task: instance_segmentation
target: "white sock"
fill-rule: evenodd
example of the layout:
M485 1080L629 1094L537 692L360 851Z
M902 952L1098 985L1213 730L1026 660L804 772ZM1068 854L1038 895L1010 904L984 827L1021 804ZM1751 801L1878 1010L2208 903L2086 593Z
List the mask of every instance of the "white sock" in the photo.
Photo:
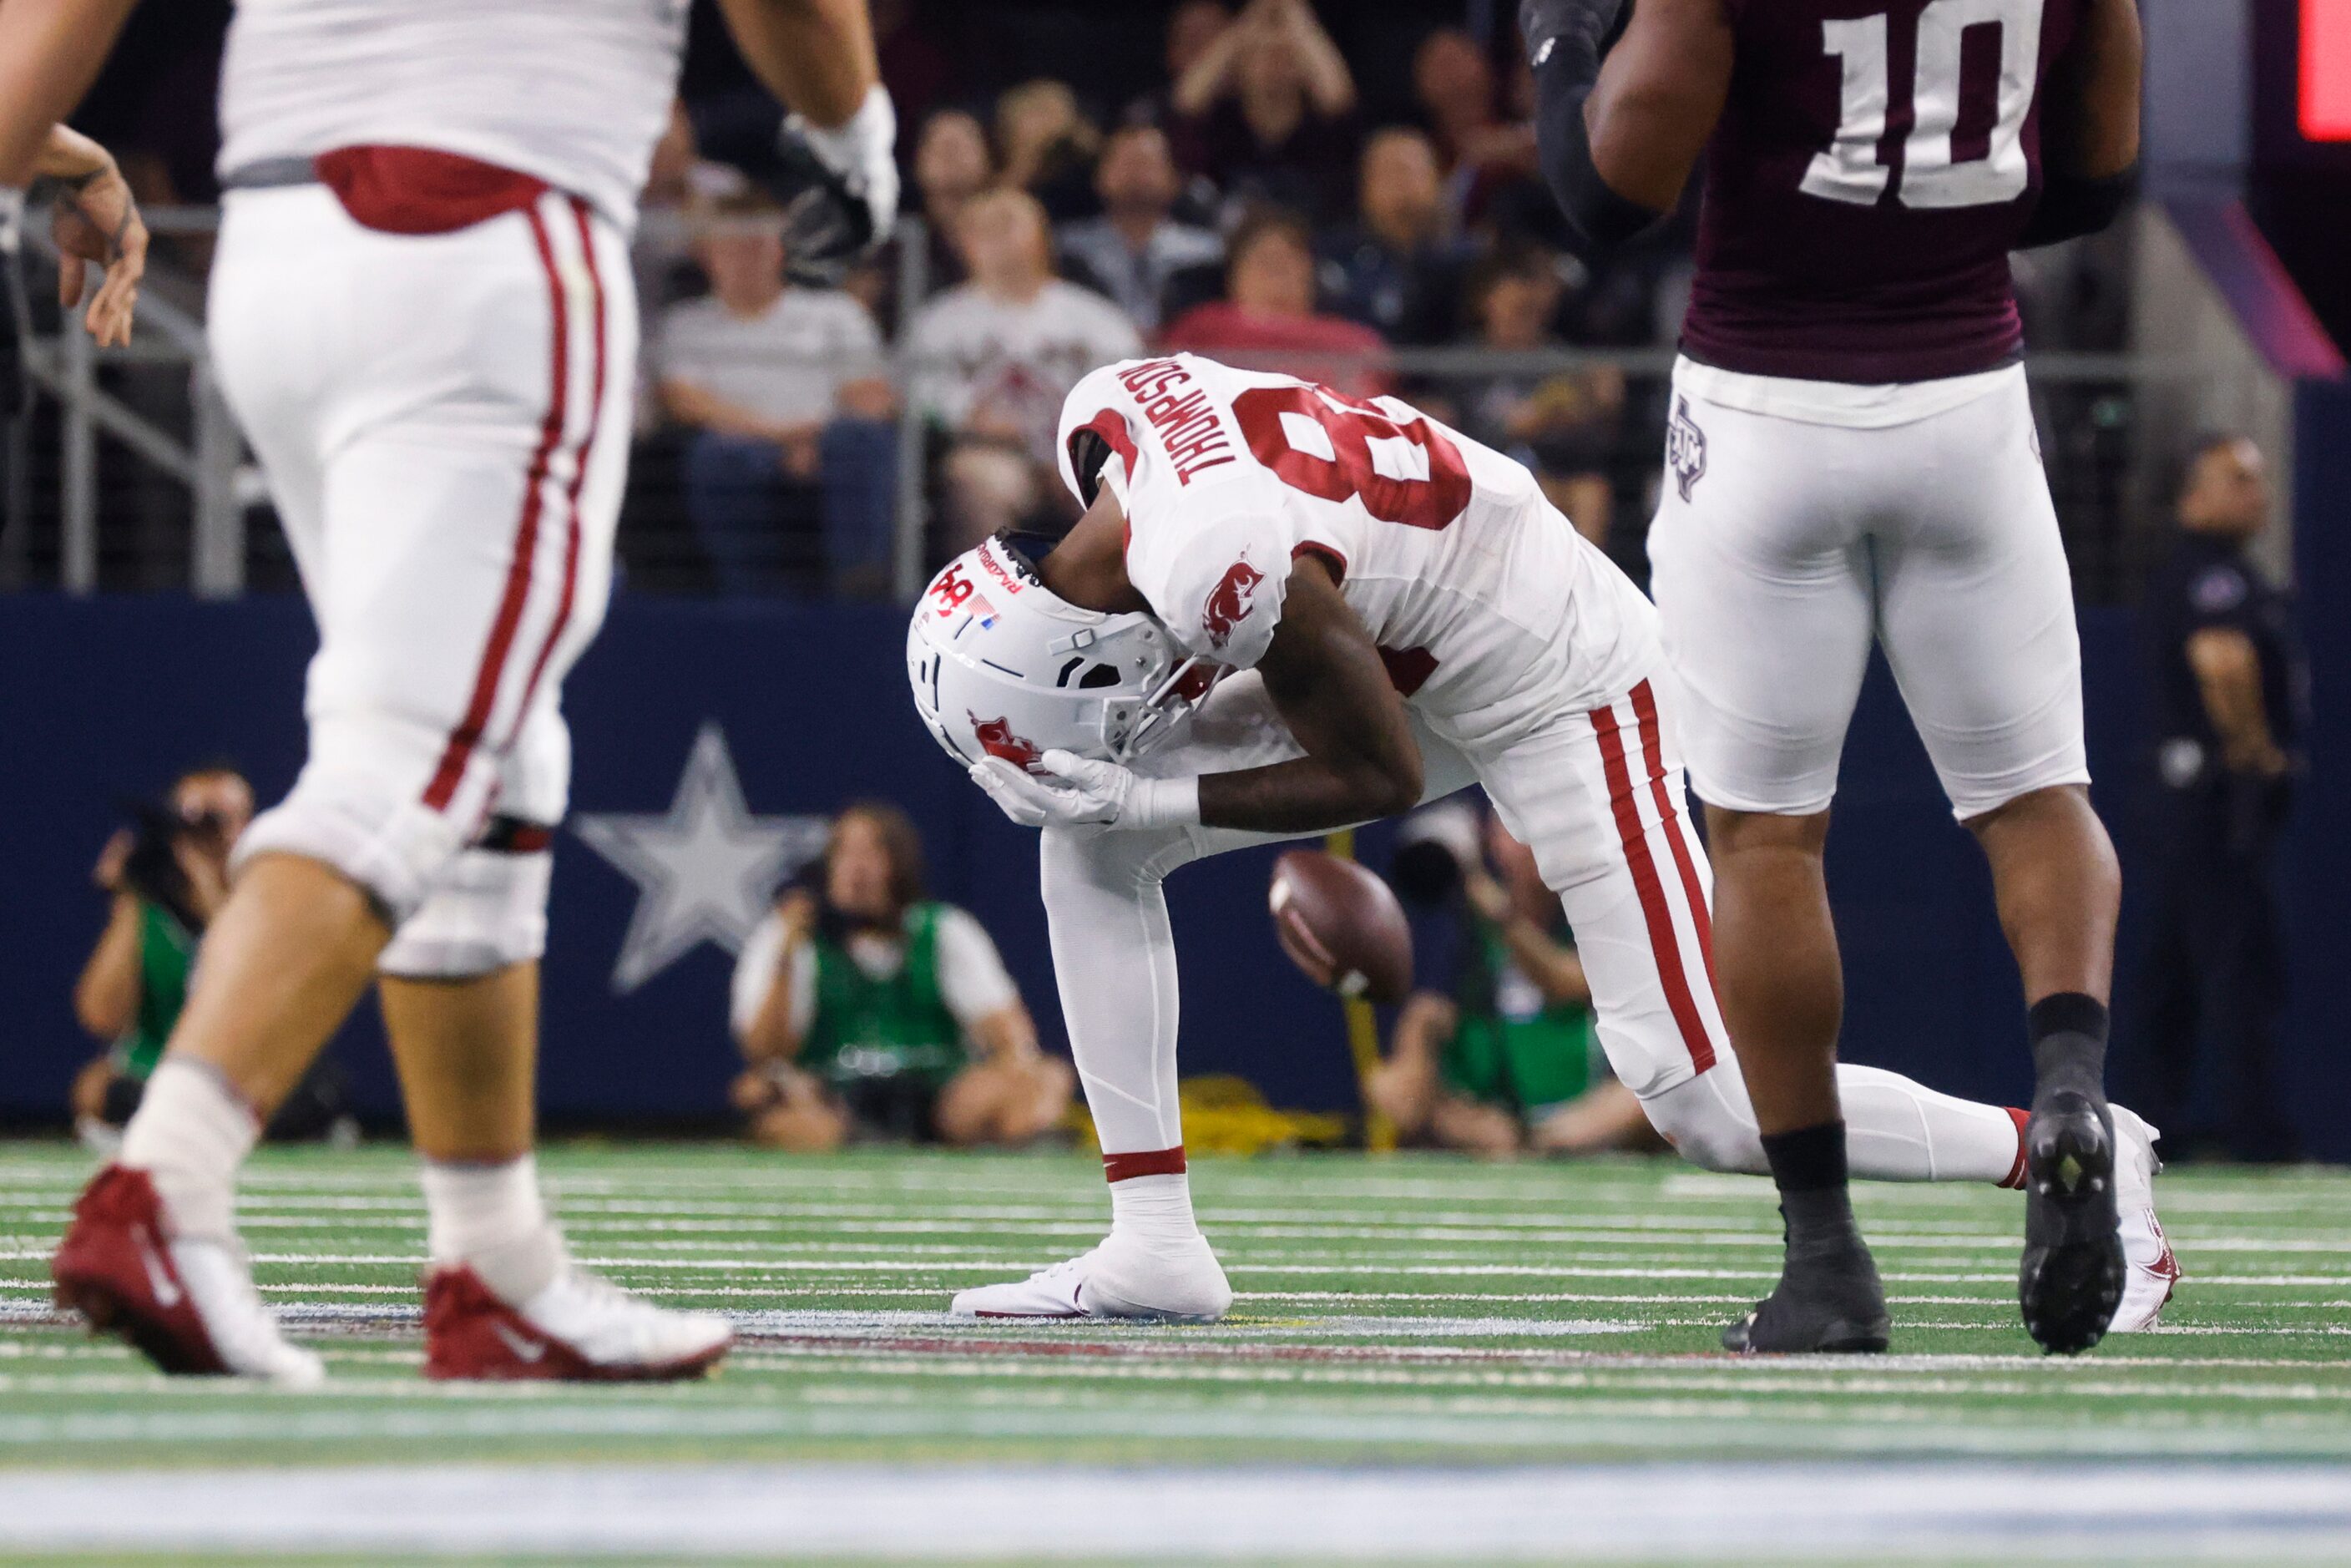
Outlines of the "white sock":
M1189 1197L1187 1174L1179 1173L1133 1176L1111 1183L1113 1232L1125 1234L1149 1246L1199 1239L1199 1236Z
M2007 1109L1941 1094L1901 1075L1873 1068L1841 1063L1837 1069L1838 1093L1844 1117L1850 1169L1856 1178L2004 1183L2017 1166L2021 1145L2018 1125Z
M236 1173L258 1138L261 1127L251 1109L214 1066L177 1055L166 1057L151 1074L139 1107L125 1130L116 1163L149 1173L177 1236L234 1241Z
M495 1293L510 1304L521 1305L557 1279L564 1264L561 1235L547 1216L537 1179L533 1155L501 1164L423 1162L420 1178L428 1208L428 1255L435 1264L465 1263Z

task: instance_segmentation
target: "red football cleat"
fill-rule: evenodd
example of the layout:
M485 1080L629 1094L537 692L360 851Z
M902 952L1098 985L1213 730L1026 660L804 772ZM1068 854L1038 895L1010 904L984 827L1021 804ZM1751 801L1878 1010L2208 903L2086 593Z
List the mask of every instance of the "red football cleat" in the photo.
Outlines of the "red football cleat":
M513 1306L494 1293L470 1268L461 1265L434 1269L425 1280L426 1376L437 1379L590 1381L666 1381L696 1378L724 1356L732 1344L732 1330L722 1316L663 1309L621 1290L590 1271L573 1267L521 1307Z
M81 1313L95 1332L120 1335L167 1374L251 1375L295 1386L315 1385L324 1374L317 1355L286 1342L254 1287L243 1256L232 1243L172 1236L161 1198L145 1171L110 1164L99 1172L77 1201L71 1224L51 1264L57 1304Z

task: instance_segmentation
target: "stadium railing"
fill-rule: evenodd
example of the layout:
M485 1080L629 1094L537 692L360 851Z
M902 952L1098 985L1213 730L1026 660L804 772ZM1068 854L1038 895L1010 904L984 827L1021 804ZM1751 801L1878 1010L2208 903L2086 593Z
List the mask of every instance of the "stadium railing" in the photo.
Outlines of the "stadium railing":
M209 599L293 586L291 565L267 509L266 489L210 371L200 312L200 275L218 214L210 208L161 208L149 215L159 243L133 344L102 351L46 311L26 348L35 393L27 471L9 485L13 499L0 533L0 587L189 591ZM2043 351L2028 358L2047 462L2079 593L2094 602L2128 601L2159 547L2163 454L2211 401L2210 354ZM1637 575L1646 524L1659 477L1671 350L1552 348L1520 352L1450 347L1393 350L1373 361L1322 360L1301 369L1331 378L1368 373L1480 434L1466 405L1499 386L1605 389L1589 429L1559 431L1564 455L1532 439L1514 450L1550 479L1598 478L1614 512L1606 547ZM912 392L925 373L944 369L893 350L887 366L899 394L886 570L863 577L855 591L910 600L954 540L937 506L944 435ZM716 580L681 505L676 464L639 463L622 518L622 581L638 592L714 592ZM893 340L927 289L924 243L898 246ZM29 293L41 299L55 259L45 237L28 233ZM658 446L659 431L640 414L640 435Z

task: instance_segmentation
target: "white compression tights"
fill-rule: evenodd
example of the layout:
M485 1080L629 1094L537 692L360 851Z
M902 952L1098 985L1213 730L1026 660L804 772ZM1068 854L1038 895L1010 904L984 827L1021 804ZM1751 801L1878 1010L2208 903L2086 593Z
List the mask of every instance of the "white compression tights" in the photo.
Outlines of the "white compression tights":
M1836 1071L1853 1176L1877 1180L2004 1182L2015 1168L2021 1145L2018 1126L2008 1110L1938 1093L1898 1074L1865 1066L1840 1064ZM1735 1058L1724 1057L1709 1071L1642 1102L1651 1123L1685 1158L1708 1170L1762 1174L1768 1171L1756 1119Z
M1178 1009L1176 948L1164 896L1163 878L1192 859L1265 840L1258 835L1197 829L1078 837L1051 831L1042 834L1040 862L1056 971L1075 1060L1105 1153L1168 1149L1182 1143L1176 1071ZM2019 1148L2018 1128L2007 1110L1941 1094L1896 1073L1842 1064L1837 1073L1853 1175L1870 1179L2001 1182L2011 1174ZM1725 1053L1709 1071L1643 1102L1650 1120L1687 1159L1708 1170L1761 1174L1767 1169L1755 1118L1735 1057Z

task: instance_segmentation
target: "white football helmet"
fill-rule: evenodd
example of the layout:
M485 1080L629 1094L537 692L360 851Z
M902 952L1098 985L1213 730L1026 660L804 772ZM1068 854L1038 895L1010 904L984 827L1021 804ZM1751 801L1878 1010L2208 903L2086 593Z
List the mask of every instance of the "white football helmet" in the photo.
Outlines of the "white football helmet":
M1170 735L1212 684L1218 668L1186 654L1154 617L1143 612L1106 613L1076 607L1043 588L1026 560L1001 539L991 539L951 561L930 583L912 613L907 645L909 674L917 711L943 747L967 768L991 754L1033 771L1045 750L1057 747L1089 758L1124 762Z

